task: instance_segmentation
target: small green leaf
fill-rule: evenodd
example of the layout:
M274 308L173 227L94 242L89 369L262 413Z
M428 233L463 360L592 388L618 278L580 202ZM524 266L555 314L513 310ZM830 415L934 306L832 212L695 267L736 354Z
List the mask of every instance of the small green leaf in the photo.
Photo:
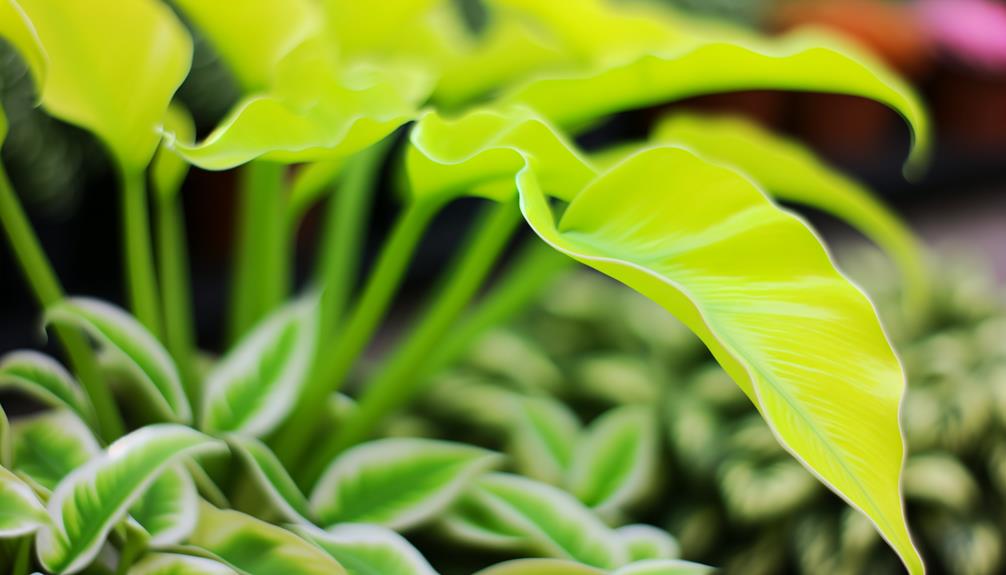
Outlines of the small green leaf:
M163 547L180 543L194 529L198 511L198 496L194 482L183 466L177 465L168 469L157 477L129 509L129 514L143 529L149 536L149 545L153 547Z
M200 506L197 528L189 538L189 544L207 551L234 568L250 575L346 575L346 570L333 558L322 550L291 532L236 511L219 510L204 502Z
M0 35L18 50L39 87L44 86L48 64L47 56L34 26L19 4L19 0L0 0ZM0 143L2 143L5 129L0 129ZM5 121L0 119L0 124L5 125Z
M233 450L244 462L250 471L253 478L275 507L287 520L298 523L311 524L312 515L306 498L277 457L265 444L255 438L232 435L226 439Z
M445 516L437 522L437 527L443 535L455 541L478 547L490 549L511 550L520 549L527 546L527 541L521 532L506 523L472 499L470 495L466 494L450 508Z
M515 475L495 473L484 476L477 481L472 494L474 500L513 529L523 534L540 552L552 557L573 559L588 565L604 568L614 568L627 562L626 551L613 532L600 519L573 497L560 489Z
M16 421L12 428L14 443L14 470L25 475L42 487L51 491L68 475L73 471L101 454L102 450L89 428L74 413L64 410L46 412L37 416Z
M46 507L54 525L39 532L36 544L40 561L47 570L56 573L74 572L87 565L97 554L108 532L125 514L131 504L136 501L161 472L180 458L217 447L219 443L205 435L188 428L173 424L159 424L145 427L131 433L110 445L104 454L72 472L55 489Z
M77 383L62 365L46 355L32 351L13 351L0 358L0 388L8 386L16 388L51 406L59 408L64 407L71 410L86 421L93 419L91 406Z
M631 524L619 528L614 531L628 550L630 561L634 562L651 559L675 559L679 557L680 547L676 539L666 531L649 525L641 524Z
M476 477L500 462L497 454L464 444L424 439L401 438L378 440L363 444L344 453L330 464L315 487L310 500L311 508L324 525L346 522L379 524L396 530L406 529L433 518L445 510Z
M157 131L173 94L189 71L192 47L189 35L168 6L156 0L66 0L55 4L47 0L17 0L37 32L37 39L49 58L44 73L36 77L43 105L52 115L93 132L109 147L119 162L129 171L142 170L148 163L159 140ZM31 62L38 59L25 46L25 37L14 35L12 39ZM39 72L39 66L32 64L33 72ZM0 33L6 33L6 22Z
M292 49L317 31L320 15L315 4L308 0L215 0L211 2L200 0L175 0L175 4L209 40L248 94L268 89L274 82L277 64Z
M155 154L150 167L150 176L153 190L161 200L169 200L177 194L188 172L189 165L169 149L168 143L162 141ZM193 120L187 110L179 103L173 102L167 110L163 123L163 132L184 142L192 141L195 136L195 128Z
M316 299L308 298L287 305L268 316L219 361L206 379L202 420L202 428L217 432L230 432L261 437L274 429L289 412L305 382L317 341L317 322Z
M823 163L808 149L796 142L773 134L745 119L733 117L704 117L696 115L680 114L669 117L658 124L652 137L653 141L681 145L713 161L725 163L748 175L774 197L827 211L849 222L883 248L900 268L913 304L917 306L924 303L929 278L921 248L912 233L898 217L873 197L864 186Z
M562 483L569 469L580 432L580 423L577 417L564 403L548 398L517 397L514 401L515 416L512 420L510 450L517 469L523 475L541 481L557 485Z
M342 564L350 575L438 575L425 559L404 537L389 529L375 525L363 524L344 524L325 531L312 527L301 526L293 528L295 532L323 549Z
M772 89L840 93L868 98L884 104L901 114L913 129L915 140L909 163L911 168L921 168L929 155L930 139L929 126L922 103L908 84L858 50L832 37L817 33L798 32L778 40L760 41L750 38L740 42L687 43L675 50L644 54L624 63L599 67L591 72L533 80L504 96L505 102L527 105L552 121L565 126L586 123L620 110L649 106L703 94L752 89Z
M569 475L569 490L583 502L603 514L620 510L637 503L653 489L656 479L658 452L656 418L649 408L638 406L626 406L608 411L593 423L579 442Z
M681 149L653 148L633 156L598 179L571 202L557 227L546 198L528 170L519 175L523 213L536 232L556 249L619 280L664 306L693 330L756 405L785 448L835 490L873 520L913 573L921 571L921 561L908 534L898 482L904 450L898 415L905 384L903 372L869 300L837 270L814 233L802 221L775 206L749 180L727 168L710 164Z
M6 468L0 467L0 539L5 539L27 535L48 524L49 519L42 504L31 488Z
M224 564L211 559L171 553L153 553L146 556L130 568L127 575L239 575L236 571Z
M706 575L716 572L714 568L704 565L687 561L679 560L674 560L659 559L655 560L646 560L631 564L614 571L612 575Z
M177 368L168 353L158 340L133 317L121 309L105 302L89 298L77 297L62 300L51 306L45 311L44 322L81 328L132 372L141 389L162 416L172 421L186 423L192 419L192 412L184 393Z
M496 565L477 572L475 575L604 575L604 571L584 564L566 560L548 559L517 559Z

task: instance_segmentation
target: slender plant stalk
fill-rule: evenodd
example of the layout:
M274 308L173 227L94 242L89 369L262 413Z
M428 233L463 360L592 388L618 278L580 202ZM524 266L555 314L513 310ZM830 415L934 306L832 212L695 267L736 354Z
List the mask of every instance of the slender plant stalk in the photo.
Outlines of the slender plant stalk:
M166 347L174 358L180 369L187 398L193 409L198 410L200 405L200 388L196 370L193 318L190 288L189 263L186 236L181 211L181 198L174 189L171 193L159 193L156 207L158 240L157 245L162 297Z
M304 479L306 484L313 483L330 460L341 451L367 437L388 414L410 401L424 380L415 377L428 356L435 351L441 340L460 316L480 288L509 241L521 218L516 201L490 205L470 233L462 253L446 271L437 294L419 322L388 360L382 363L382 368L365 389L357 408L329 442L324 444L305 469Z
M161 322L158 291L153 259L145 177L142 171L138 172L124 169L122 173L122 217L125 269L130 305L137 319L158 338L163 337Z
M339 387L375 332L401 282L416 246L428 224L443 203L439 199L411 203L399 217L391 234L384 243L375 268L370 275L361 295L337 341L335 350L321 349L304 391L291 415L272 443L278 455L290 464L299 460L313 431L323 415L328 396Z
M289 287L289 259L287 239L285 235L286 222L284 188L284 166L273 162L255 161L246 166L241 173L240 208L236 264L233 278L229 333L229 342L234 343L260 319L282 303Z
M131 528L127 528L126 541L119 555L115 575L126 575L136 560L145 550L147 546L148 538L145 533L141 533L138 529Z
M17 541L14 562L10 570L10 575L28 575L30 572L30 553L34 537L30 536L26 536Z
M4 171L0 165L0 219L15 256L39 305L44 309L63 298L63 291L54 272ZM108 442L122 435L124 426L110 392L100 377L92 351L83 335L72 329L56 327L55 332L67 352L69 362L80 381L94 409L96 421L92 422L99 435Z
M324 231L317 264L318 274L315 282L322 289L319 341L332 341L345 312L346 306L356 281L364 236L365 224L372 201L381 164L390 143L389 139L360 153L348 168L341 185L329 199Z

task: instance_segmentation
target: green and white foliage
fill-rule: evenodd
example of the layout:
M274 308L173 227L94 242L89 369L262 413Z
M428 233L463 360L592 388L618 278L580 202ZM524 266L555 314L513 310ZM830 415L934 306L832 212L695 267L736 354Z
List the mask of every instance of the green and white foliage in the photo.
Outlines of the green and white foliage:
M306 379L317 342L317 326L316 299L308 297L289 304L265 319L246 336L214 366L205 383L206 391L201 424L204 429L217 432L230 432L259 437L268 433L281 422L295 402Z
M132 381L137 382L145 396L164 419L171 422L188 423L192 418L192 411L183 390L178 370L165 348L140 322L123 310L105 302L89 298L76 297L63 300L47 309L44 318L45 324L54 324L80 328L93 338L101 347L130 372Z
M632 562L653 559L677 559L680 555L680 547L675 538L665 531L646 524L632 524L615 529L616 533L626 547Z
M130 568L128 575L238 575L238 572L225 564L215 560L201 557L171 553L150 553Z
M466 487L480 475L498 464L501 460L497 454L465 444L423 439L395 438L365 443L346 452L332 462L316 485L310 497L311 510L324 526L342 523L372 523L401 531L433 519L450 506Z
M0 387L13 387L53 407L64 407L71 410L85 420L90 420L93 416L92 410L85 396L71 374L55 360L43 354L33 351L25 350L8 353L0 359Z
M12 427L13 443L13 470L48 491L53 490L68 475L100 454L103 450L85 424L74 413L64 410L55 410L15 421Z
M307 499L277 457L265 444L255 438L230 435L227 439L233 453L240 457L259 488L265 493L271 503L288 522L311 524L313 515Z
M174 545L182 542L194 528L197 520L198 506L198 495L192 478L182 465L177 464L165 471L149 486L129 509L129 516L138 523L148 536L149 545L156 548Z
M49 518L42 503L30 487L7 469L0 467L0 538L11 538L29 534L48 524Z
M577 442L581 432L581 425L575 413L564 404L548 397L518 397L512 400L514 414L511 425L510 453L518 470L524 475L545 482L559 485L563 483L573 461Z
M310 527L295 527L295 532L317 545L341 563L350 575L438 575L434 569L412 545L396 532L386 528L371 524L360 524L344 523L325 531Z

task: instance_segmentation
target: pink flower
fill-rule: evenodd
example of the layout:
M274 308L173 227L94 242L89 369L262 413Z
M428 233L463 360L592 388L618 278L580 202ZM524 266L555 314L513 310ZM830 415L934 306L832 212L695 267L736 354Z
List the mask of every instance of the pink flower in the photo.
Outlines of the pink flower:
M919 16L933 38L943 47L959 57L977 65L998 70L1006 70L1006 5L989 0L921 0L918 4Z

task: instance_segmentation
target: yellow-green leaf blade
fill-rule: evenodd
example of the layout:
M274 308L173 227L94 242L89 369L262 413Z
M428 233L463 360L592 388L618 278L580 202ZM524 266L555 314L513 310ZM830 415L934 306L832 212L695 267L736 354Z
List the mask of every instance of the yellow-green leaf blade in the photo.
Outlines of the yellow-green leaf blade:
M69 410L57 410L43 413L34 417L17 419L12 426L14 464L12 469L35 482L40 487L50 490L55 489L59 482L76 469L100 454L102 449L92 433L82 421Z
M905 376L868 299L837 271L813 232L800 220L777 207L743 176L675 148L654 148L634 156L602 176L573 200L558 226L530 170L519 175L523 213L537 233L556 248L630 286L664 306L696 332L761 411L783 445L832 488L871 518L914 574L923 566L907 532L899 487L904 448L898 417Z
M31 488L15 475L5 468L0 466L0 538L11 538L28 534L48 523L48 517L42 504Z
M36 83L39 87L38 92L45 83L47 64L47 56L37 32L17 0L0 0L0 36L9 41L18 51L26 63ZM0 128L0 143L2 143L4 130ZM0 120L1 126L4 120Z

